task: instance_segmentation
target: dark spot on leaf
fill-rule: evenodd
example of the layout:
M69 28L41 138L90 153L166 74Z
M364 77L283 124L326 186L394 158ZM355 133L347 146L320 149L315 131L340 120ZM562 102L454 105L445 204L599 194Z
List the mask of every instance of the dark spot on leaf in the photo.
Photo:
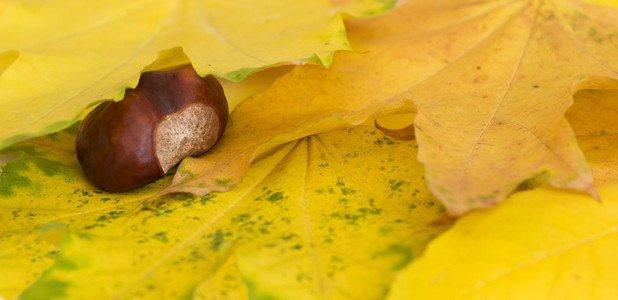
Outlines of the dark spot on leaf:
M276 192L268 197L267 200L271 202L276 202L282 200L284 197L282 192Z
M227 187L231 185L232 179L230 178L226 179L215 179L215 183L220 186L225 187Z
M216 251L218 251L220 247L225 240L222 230L218 229L215 233L213 237L212 236L212 241L210 245L211 250Z
M394 262L391 266L391 269L395 271L401 269L407 265L413 258L413 253L411 247L407 245L397 244L391 244L385 249L379 252L375 253L372 257L372 259L387 259L394 260Z
M104 215L99 216L95 221L98 222L106 222L110 223L112 220L116 219L122 215L125 212L121 210L117 210L115 211L111 211Z
M163 243L168 243L169 239L168 241L167 233L165 232L156 232L158 233L154 233L151 237L152 238L159 241Z

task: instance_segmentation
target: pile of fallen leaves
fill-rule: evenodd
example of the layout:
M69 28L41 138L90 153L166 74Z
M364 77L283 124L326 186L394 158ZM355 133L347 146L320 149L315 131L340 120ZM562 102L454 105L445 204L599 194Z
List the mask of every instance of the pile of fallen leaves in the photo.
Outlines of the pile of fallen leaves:
M574 0L414 1L403 3L375 0L341 1L271 1L267 4L250 1L174 1L90 2L66 0L54 3L0 2L0 146L10 158L0 172L0 297L4 299L106 298L301 299L560 298L607 298L616 294L618 235L618 16L617 3ZM224 138L204 156L185 159L173 174L137 191L113 194L100 191L86 181L75 158L74 143L79 120L89 108L102 101L122 99L125 88L135 86L141 72L189 63L202 75L219 75L234 106ZM453 216L462 216L453 226Z

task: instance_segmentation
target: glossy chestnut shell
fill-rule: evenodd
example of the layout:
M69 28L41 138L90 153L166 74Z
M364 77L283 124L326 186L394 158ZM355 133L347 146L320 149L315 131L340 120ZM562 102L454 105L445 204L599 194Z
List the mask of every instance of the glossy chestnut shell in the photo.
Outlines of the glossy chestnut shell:
M121 192L141 187L163 177L170 167L186 156L196 156L208 150L223 135L228 117L228 106L222 87L214 76L200 77L190 64L169 70L147 72L143 73L136 88L127 90L124 99L118 102L109 101L101 104L87 115L80 127L76 142L76 155L87 179L100 188L112 192ZM164 159L167 165L161 166ZM200 134L193 134L197 129ZM179 153L165 153L170 151Z

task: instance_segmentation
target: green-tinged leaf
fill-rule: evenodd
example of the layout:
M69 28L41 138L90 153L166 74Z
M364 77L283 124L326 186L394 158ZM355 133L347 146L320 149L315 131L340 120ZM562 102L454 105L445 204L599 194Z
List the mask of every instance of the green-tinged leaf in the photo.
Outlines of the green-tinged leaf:
M393 141L371 127L359 126L321 133L289 143L266 154L249 168L242 182L232 192L212 193L202 197L175 193L147 201L139 208L139 202L148 198L151 191L167 181L163 180L132 194L107 194L88 186L81 178L73 154L66 150L74 138L74 130L23 142L10 148L11 152L29 151L9 164L0 177L0 187L11 192L0 195L0 215L4 223L14 224L9 228L2 228L0 236L21 236L29 247L37 237L32 228L40 227L40 231L66 230L58 222L64 223L69 231L53 266L22 294L23 299L158 298L175 299L194 296L203 299L249 295L255 298L294 299L337 298L376 299L385 295L396 273L424 249L424 245L449 224L436 222L444 216L444 209L430 194L425 185L422 166L413 160L417 148L415 141ZM1 270L2 274L22 274L31 280L42 270L32 271L30 262L19 262ZM18 290L27 288L25 282L2 282L0 297L13 298ZM5 262L16 258L33 259L39 257L19 248L0 257ZM5 188L13 183L3 176L19 176L32 179L28 186ZM47 174L43 171L46 165L30 162L37 159L60 166L72 165ZM48 234L48 244L40 243L52 249L59 240ZM2 248L14 245L14 241L3 239Z
M135 87L141 71L172 64L183 64L190 60L200 75L212 73L228 79L238 81L255 71L275 64L314 62L329 66L334 51L349 49L344 27L338 12L325 0L281 1L257 2L252 0L230 1L141 0L137 1L92 1L64 0L50 2L38 1L34 2L4 1L0 2L0 129L0 149L24 139L60 130L75 122L89 105L107 99L121 99L126 87ZM165 63L157 62L155 66L145 68L156 59L159 54Z
M331 0L330 2L337 7L339 11L349 16L356 17L371 17L379 15L395 7L398 1L394 0Z
M618 248L618 184L600 188L603 203L598 202L585 194L551 189L540 189L515 194L491 210L473 212L463 217L451 228L429 244L425 253L401 272L388 299L547 299L614 299L618 291L618 258L615 253Z
M59 133L25 141L5 150L5 153L21 153L18 158L3 165L0 174L0 258L0 274L3 274L0 283L0 298L12 299L27 286L33 283L42 271L50 267L59 249L59 245L66 228L58 222L64 222L72 228L83 226L104 226L111 220L137 207L140 201L155 193L170 180L165 179L137 191L120 194L112 194L101 192L85 181L75 157L74 146L76 126Z

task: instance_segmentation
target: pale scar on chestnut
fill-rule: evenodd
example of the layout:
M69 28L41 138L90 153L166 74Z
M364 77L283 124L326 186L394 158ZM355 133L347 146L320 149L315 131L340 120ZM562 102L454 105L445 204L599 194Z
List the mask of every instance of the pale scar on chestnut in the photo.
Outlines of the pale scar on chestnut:
M142 73L137 88L127 90L123 99L118 102L109 101L102 103L86 116L81 125L76 139L76 152L78 160L87 179L101 189L112 192L120 192L139 188L165 176L168 171L186 157L200 155L211 149L221 137L225 129L228 118L228 105L222 87L214 76L200 77L190 64L172 69Z

